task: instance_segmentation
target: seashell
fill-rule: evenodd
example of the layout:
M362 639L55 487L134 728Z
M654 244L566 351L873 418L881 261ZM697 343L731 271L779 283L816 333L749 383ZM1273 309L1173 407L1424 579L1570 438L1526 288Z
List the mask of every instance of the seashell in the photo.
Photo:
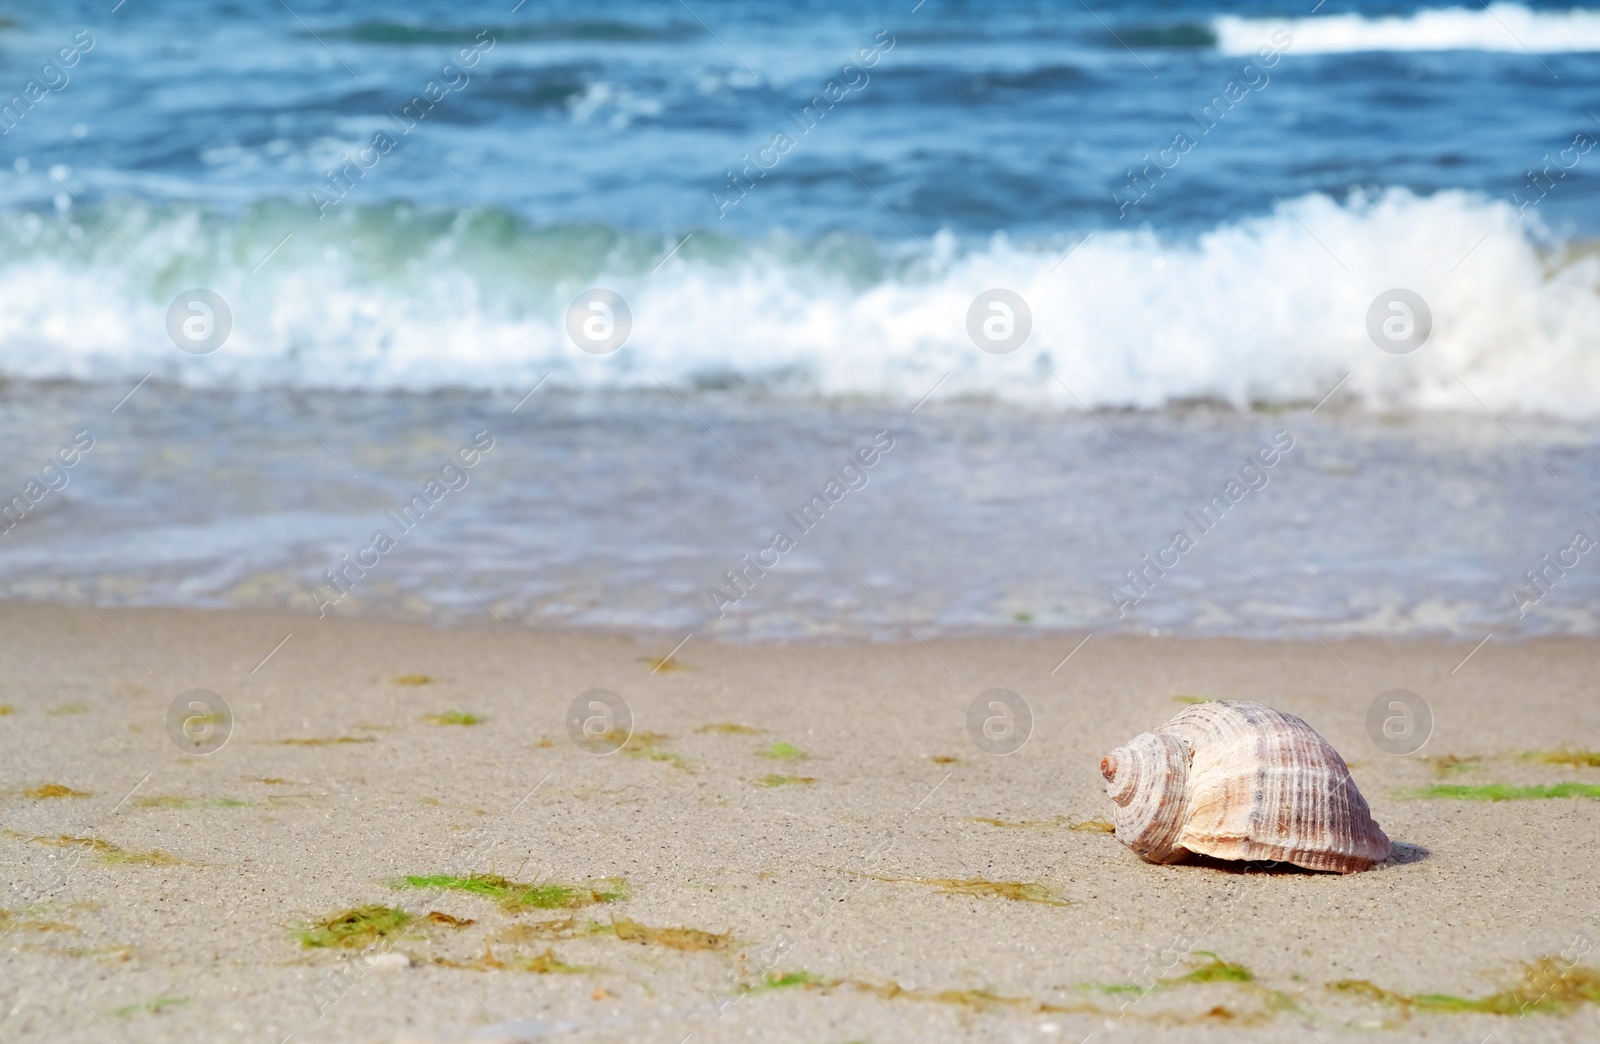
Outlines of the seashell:
M1354 783L1342 757L1301 718L1253 702L1215 701L1190 706L1155 731L1141 734L1102 758L1101 769L1114 808L1115 836L1147 861L1172 864L1193 853L1229 860L1273 860L1316 870L1347 872L1363 870L1389 857L1390 844Z

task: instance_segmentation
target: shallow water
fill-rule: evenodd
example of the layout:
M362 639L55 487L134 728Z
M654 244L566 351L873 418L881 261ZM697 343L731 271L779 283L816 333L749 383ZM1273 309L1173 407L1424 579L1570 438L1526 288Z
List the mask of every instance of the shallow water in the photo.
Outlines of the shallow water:
M18 523L0 536L0 595L95 604L260 605L462 619L752 638L1028 630L1284 635L1591 633L1595 592L1580 527L1600 540L1592 447L1600 410L1599 12L1545 3L1433 9L1406 3L1161 2L832 5L540 3L475 14L441 2L239 5L223 0L21 5L0 26L0 276L0 489ZM578 350L570 307L595 287L621 294L632 324L612 355ZM984 291L1021 297L1016 350L983 351ZM1417 295L1421 350L1396 355L1380 334L1396 288ZM219 295L216 351L180 344L190 290ZM840 495L814 527L784 520L833 476ZM389 519L433 477L442 484L417 525ZM881 430L895 446L866 472L840 469ZM1244 467L1282 425L1296 442L1280 462ZM479 430L496 442L470 472L449 460ZM1189 518L1220 491L1220 526Z
M507 623L746 639L991 633L1145 631L1299 637L1600 633L1596 557L1584 555L1540 591L1522 577L1569 546L1578 527L1600 539L1594 427L1513 417L1510 431L1486 414L1374 415L1340 405L1253 413L1201 406L1161 412L1056 413L978 402L929 402L920 408L723 393L532 394L384 395L198 392L148 381L112 414L123 386L13 386L6 392L0 442L17 488L82 429L95 444L0 542L0 595L73 604L259 606L490 623L486 611ZM1159 558L1181 528L1194 546L1136 588L1124 576ZM331 585L325 573L358 561L380 530L396 545ZM455 455L478 434L493 446L464 469ZM871 467L846 466L865 448Z

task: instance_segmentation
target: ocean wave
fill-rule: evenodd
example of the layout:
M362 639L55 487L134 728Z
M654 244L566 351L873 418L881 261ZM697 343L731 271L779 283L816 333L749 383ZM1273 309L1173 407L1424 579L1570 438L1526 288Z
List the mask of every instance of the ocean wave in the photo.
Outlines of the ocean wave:
M1061 260L1078 236L1026 245L1001 237L965 247L948 234L891 246L845 236L747 243L699 231L669 256L674 242L595 226L532 227L510 215L391 206L348 211L320 223L289 202L256 208L233 220L191 207L126 202L101 208L105 229L86 217L12 213L0 225L0 376L18 379L136 380L148 373L187 385L256 388L255 380L306 388L427 391L443 388L525 389L546 376L555 388L755 387L807 395L863 396L912 404L937 386L936 397L979 396L1045 408L1154 407L1200 398L1240 404L1317 401L1345 376L1340 395L1374 408L1518 411L1582 418L1600 414L1600 256L1531 235L1510 204L1452 190L1424 198L1399 190L1343 203L1315 195L1183 241L1145 230L1096 231ZM624 348L604 357L578 351L568 337L564 313L577 294L596 285L620 292L633 314ZM223 349L199 357L176 350L167 330L167 309L178 293L199 285L223 295L234 326ZM1003 356L977 350L968 331L968 311L978 293L999 286L1020 293L1032 311L1032 331L1020 349ZM1399 356L1377 350L1368 332L1368 310L1379 295L1397 286L1419 294L1432 312L1432 333L1422 350Z
M487 32L496 39L511 42L570 42L635 43L674 42L691 38L700 32L699 27L689 22L672 21L659 25L646 25L614 20L591 19L585 20L550 21L525 25L493 25L489 27L441 26L389 21L369 21L345 28L324 29L321 37L392 46L429 46L471 44L480 32Z
M1189 23L1180 23L1173 25L1139 25L1127 27L1117 32L1106 31L1103 43L1109 45L1159 49L1198 49L1215 47L1219 41L1214 26Z
M1429 51L1462 50L1551 53L1600 51L1600 11L1577 9L1566 11L1534 11L1517 4L1496 3L1480 9L1446 8L1421 10L1409 15L1372 18L1352 13L1291 19L1261 19L1224 15L1212 21L1219 51L1228 55L1251 55L1279 29L1287 30L1293 38L1292 54L1337 53L1381 51Z

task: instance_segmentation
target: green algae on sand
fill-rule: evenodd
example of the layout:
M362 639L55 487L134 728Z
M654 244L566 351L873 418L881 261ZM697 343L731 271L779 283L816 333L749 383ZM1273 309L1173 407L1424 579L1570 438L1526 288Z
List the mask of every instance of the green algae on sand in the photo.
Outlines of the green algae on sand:
M828 992L845 986L877 998L881 1001L902 1000L948 1004L976 1011L1007 1009L1030 1014L1059 1014L1063 1013L1108 1014L1090 1003L1056 1004L1023 997L1009 997L985 988L927 990L908 989L894 982L871 983L854 978L834 979L803 970L781 973L773 970L757 983L741 985L740 993L755 994L794 987Z
M1253 973L1243 965L1225 961L1212 951L1193 951L1193 957L1208 958L1203 963L1191 963L1190 970L1184 974L1157 979L1150 985L1089 983L1080 987L1111 995L1130 994L1141 996L1162 990L1184 985L1220 982L1252 983L1257 981Z
M450 968L478 971L494 971L505 970L522 971L538 974L578 974L596 969L585 966L568 964L560 960L549 947L541 954L517 954L502 958L496 955L486 941L483 955L466 961L459 961L440 956L433 956L431 963Z
M648 731L644 731L631 734L619 749L626 756L670 763L675 767L687 771L691 771L689 762L683 755L664 749L663 744L672 739L669 735Z
M802 760L809 757L804 751L793 745L779 740L758 752L758 756L774 760Z
M1554 751L1530 751L1522 756L1523 760L1546 764L1565 765L1576 767L1600 767L1600 751L1575 750L1562 748Z
M1236 982L1247 983L1256 981L1255 975L1244 966L1222 960L1214 951L1194 951L1195 956L1209 958L1206 962L1194 967L1187 974L1160 980L1173 985L1216 982Z
M804 970L781 973L776 971L769 972L759 983L742 986L741 993L760 993L780 989L795 987L811 988L836 986L839 982Z
M329 948L362 949L381 940L397 936L416 919L404 910L379 904L368 904L335 913L315 923L295 929L294 933L305 948Z
M1405 1010L1438 1013L1474 1013L1521 1016L1530 1013L1562 1015L1585 1003L1600 1003L1600 970L1573 964L1563 965L1554 958L1546 957L1524 965L1521 979L1515 984L1481 998L1466 998L1443 993L1404 994L1382 988L1367 980L1342 980L1328 984L1331 990L1364 996Z
M581 924L571 915L557 920L515 923L492 936L494 942L513 944L522 944L534 941L546 941L567 940L604 932L609 927L594 921L587 921Z
M625 880L618 878L599 879L580 884L553 882L527 883L513 881L501 876L489 874L470 874L465 876L451 875L407 875L394 882L394 887L453 890L478 895L496 902L503 908L513 912L526 909L576 909L596 904L617 902L629 898Z
M427 922L453 928L463 928L478 923L472 918L459 918L444 912L435 910L429 912L425 918Z
M1414 798L1498 801L1565 798L1572 797L1600 798L1600 785L1571 782L1549 785L1518 786L1507 784L1490 784L1477 786L1446 784L1436 785L1409 792L1406 796Z
M602 932L608 927L618 940L666 947L684 952L716 951L726 949L733 941L730 933L713 933L691 928L677 927L659 928L646 925L624 918L616 918L610 926L599 926Z
M534 941L555 941L609 935L620 941L665 947L685 952L720 951L728 948L733 940L731 933L717 933L685 927L655 927L625 918L618 917L607 923L590 920L580 924L576 918L570 916L559 920L515 924L494 935L495 942L516 944Z
M38 836L25 839L54 847L80 847L89 849L97 853L99 862L116 865L174 866L190 866L197 865L160 850L141 852L129 851L101 838L75 836L62 834ZM8 836L24 837L8 831Z
M869 874L852 875L890 883L910 883L934 887L940 894L965 895L983 898L1000 898L1009 900L1064 907L1070 904L1047 887L1035 882L1007 881L993 881L985 879L962 879L884 876Z
M757 981L740 984L738 992L748 995L793 988L826 992L848 987L883 1001L900 1000L951 1005L979 1012L1005 1010L1028 1014L1082 1014L1104 1016L1118 1014L1087 1001L1054 1002L1021 996L1008 996L989 988L908 989L892 981L874 983L851 976L847 978L832 978L801 969L787 972L771 971ZM1217 1005L1188 1016L1156 1012L1147 1017L1156 1021L1191 1025L1219 1023L1261 1025L1271 1017L1271 1011L1237 1012L1223 1005ZM1213 959L1170 983L1226 981L1254 984L1254 976L1240 966L1221 961L1212 954L1205 954ZM1304 1015L1280 994L1270 993L1268 997L1292 1013ZM1139 987L1097 987L1107 992L1143 992Z
M24 796L34 800L45 800L69 798L85 798L91 796L88 792L78 791L63 785L52 783L48 783L24 791Z
M487 721L485 717L468 712L453 709L438 713L426 715L424 720L436 725L474 726Z
M1030 998L1005 996L987 988L928 990L907 989L892 981L878 984L850 980L854 988L883 1000L899 999L946 1004L982 1011L1007 1009L1029 1014L1107 1014L1096 1006L1087 1003L1061 1004L1041 1001Z
M73 925L64 922L44 919L35 915L45 913L45 907L35 906L12 910L0 908L0 936L15 930L42 932L68 932L77 933L81 930Z
M190 1004L190 1000L185 998L160 996L155 998L115 1009L111 1013L114 1017L125 1018L137 1014L158 1014L165 1009Z
M1433 767L1436 773L1443 775L1464 770L1481 767L1482 757L1476 755L1464 757L1452 754L1447 754L1428 757L1424 760Z
M813 784L817 781L814 777L794 776L772 773L757 781L759 785L770 788L791 785L800 785Z
M124 850L113 846L113 850L100 853L99 862L110 864L169 867L174 866L191 866L198 865L161 850L153 850L145 852L136 852Z
M1187 985L1218 983L1234 983L1252 985L1264 992L1265 999L1298 1019L1308 1014L1282 992L1265 988L1246 966L1221 959L1214 951L1192 951L1193 957L1206 959L1198 963L1191 961L1190 968L1186 973L1157 979L1147 987L1130 984L1085 984L1080 987L1111 995L1129 994L1138 997ZM1238 1014L1224 1007L1216 1007L1188 1021L1203 1021L1209 1019L1261 1021L1272 1014L1271 1007L1256 1015Z
M144 808L186 809L200 807L235 808L250 807L250 803L242 800L225 797L210 799L189 798L175 795L152 795L133 800L133 806Z

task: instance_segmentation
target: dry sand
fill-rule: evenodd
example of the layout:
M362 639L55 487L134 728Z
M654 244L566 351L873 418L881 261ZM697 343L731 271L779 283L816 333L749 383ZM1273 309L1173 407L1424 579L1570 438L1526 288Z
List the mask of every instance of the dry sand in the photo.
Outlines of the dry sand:
M415 1041L575 1039L621 1041L1274 1040L1600 1040L1600 1005L1578 1004L1565 1014L1442 1013L1328 985L1357 978L1403 995L1490 996L1516 982L1522 965L1600 937L1599 800L1575 798L1494 802L1405 798L1431 783L1600 783L1600 769L1531 764L1520 752L1600 745L1595 641L1489 642L1452 676L1470 645L1095 638L1052 674L1074 642L1055 639L745 647L690 641L664 671L651 670L671 642L340 621L236 612L101 611L1 606L0 726L6 931L0 951L0 1040ZM1340 750L1397 850L1390 865L1352 876L1142 863L1108 834L1072 827L1110 812L1096 768L1100 754L1181 709L1180 696L1252 698L1304 716ZM571 910L512 911L461 890L394 889L396 877L474 870L541 883L624 879L627 898ZM1377 750L1364 727L1373 696L1399 686L1425 695L1438 719L1424 755L1482 756L1454 771ZM645 741L606 757L583 752L566 735L568 703L593 686L623 694ZM1037 722L1027 745L1004 758L980 752L966 736L966 708L978 693L998 686L1024 695ZM398 906L419 918L369 951L303 948L293 930L366 903ZM224 694L236 718L228 744L205 758L179 752L163 724L173 696L195 687ZM1019 898L951 891L936 880L1027 883ZM425 717L454 709L482 716L479 725L436 724ZM804 751L804 759L760 757L777 742ZM1234 982L1209 954L1254 973ZM730 938L649 933L681 927ZM52 784L87 796L39 797ZM432 910L472 925L427 922ZM1164 980L1150 992L1107 990ZM760 732L705 731L734 723Z

